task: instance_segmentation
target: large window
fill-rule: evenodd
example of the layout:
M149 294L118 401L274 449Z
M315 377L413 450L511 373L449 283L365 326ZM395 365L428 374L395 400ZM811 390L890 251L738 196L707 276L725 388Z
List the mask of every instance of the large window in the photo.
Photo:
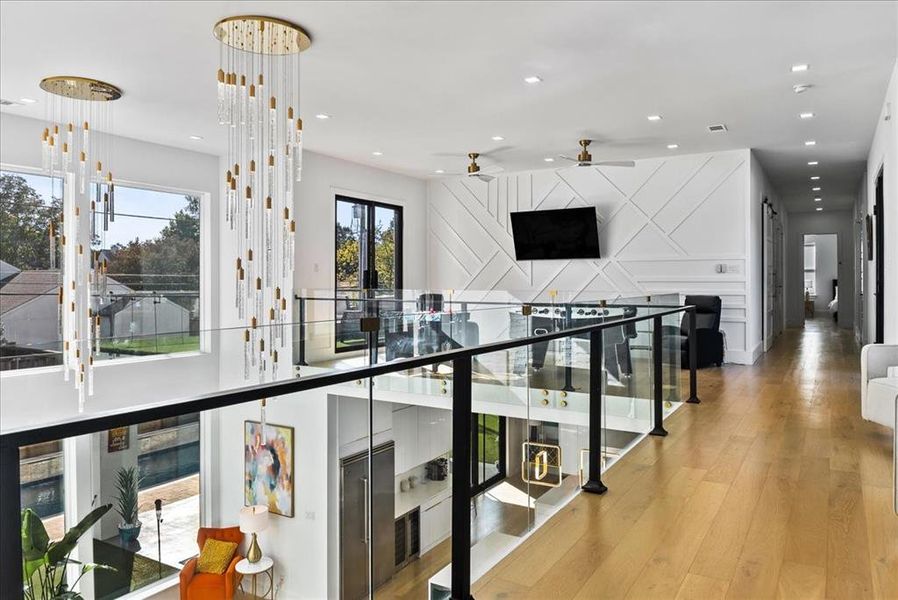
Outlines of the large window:
M336 310L336 352L362 348L366 345L364 335L360 330L359 321L365 305L359 300L364 297L383 298L395 297L402 284L402 208L395 206L338 196L336 201L335 262L335 289L338 300Z
M116 187L115 214L93 213L92 251L106 267L107 276L98 278L92 290L94 307L101 320L99 359L199 350L200 294L200 198L194 195L120 185ZM50 238L51 223L58 232L63 192L59 179L52 180L46 176L0 170L0 371L62 363L57 291L59 286L60 245ZM105 193L105 188L94 188L93 195Z
M199 464L200 426L199 413L179 417L148 422L93 434L98 471L98 502L113 504L113 508L93 529L93 561L114 567L115 571L97 571L94 576L95 593L98 598L115 598L156 582L177 575L184 561L197 554L196 533L200 525ZM161 500L161 522L157 523L155 501ZM125 515L120 498L124 498Z

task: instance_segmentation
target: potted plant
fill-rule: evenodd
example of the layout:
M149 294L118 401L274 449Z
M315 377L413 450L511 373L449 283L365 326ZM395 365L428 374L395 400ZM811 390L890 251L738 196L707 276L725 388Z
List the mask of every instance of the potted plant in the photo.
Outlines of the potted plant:
M142 525L138 518L138 489L140 481L137 475L137 469L134 465L128 468L123 467L118 470L115 487L117 491L116 502L116 509L122 520L118 526L119 534L122 545L127 547L130 543L137 539L140 533Z
M76 546L79 538L112 508L112 504L106 504L95 509L69 530L62 539L52 543L40 518L32 509L26 509L22 512L21 535L23 558L23 597L27 600L43 600L56 599L78 600L83 597L77 592L71 591L85 574L97 569L116 570L112 567L94 563L80 563L70 559L70 555ZM79 575L71 585L67 584L66 573L70 562L81 565Z

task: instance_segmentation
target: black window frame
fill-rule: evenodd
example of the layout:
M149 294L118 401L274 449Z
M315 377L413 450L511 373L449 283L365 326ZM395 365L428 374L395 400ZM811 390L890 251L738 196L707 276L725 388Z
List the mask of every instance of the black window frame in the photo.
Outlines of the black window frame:
M359 288L340 288L338 284L337 259L338 242L337 237L337 208L340 201L364 206L367 213L366 222L370 224L374 222L374 216L377 208L382 208L394 211L397 219L395 244L396 264L393 289L395 297L399 299L403 284L403 266L404 206L377 201L358 198L342 194L336 194L334 204L335 214L334 229L334 296L338 298L339 292L357 290L361 293L370 290L376 292L379 288L365 288L364 271L359 273ZM338 345L337 324L337 304L342 300L336 300L335 304L334 353L354 352L366 348L366 342L342 346ZM368 258L367 271L376 273L374 227L368 226L366 233L366 243L368 247ZM383 346L382 334L378 345Z

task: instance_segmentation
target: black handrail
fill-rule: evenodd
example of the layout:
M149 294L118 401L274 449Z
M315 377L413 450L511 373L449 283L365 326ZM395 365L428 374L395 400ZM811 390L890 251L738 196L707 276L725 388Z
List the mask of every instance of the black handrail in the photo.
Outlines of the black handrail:
M0 524L0 562L4 575L0 579L0 598L22 597L22 551L18 527L9 524L19 523L21 509L19 459L19 448L27 445L98 432L112 428L203 411L218 409L270 397L307 391L450 361L458 370L459 379L453 387L453 453L456 458L468 455L471 432L471 361L475 356L508 350L568 337L588 335L593 342L601 339L601 332L606 329L650 319L655 322L657 363L661 350L657 342L662 317L682 312L690 315L689 339L690 353L690 402L696 402L695 306L662 307L651 304L652 309L662 309L649 315L627 317L602 315L603 322L525 337L488 343L472 347L451 349L426 355L281 381L210 393L188 399L108 412L34 427L25 427L0 434ZM470 474L467 469L459 469L454 476L452 510L452 598L470 598ZM600 418L602 394L601 367L601 342L590 348L590 422L599 424L599 430L590 434L590 450L596 445L599 454L591 459L589 481L583 491L603 493L606 489L600 478L600 459ZM660 406L660 386L655 385L655 404ZM660 377L660 369L656 368L656 377ZM369 378L369 400L372 382ZM393 299L378 299L389 303Z

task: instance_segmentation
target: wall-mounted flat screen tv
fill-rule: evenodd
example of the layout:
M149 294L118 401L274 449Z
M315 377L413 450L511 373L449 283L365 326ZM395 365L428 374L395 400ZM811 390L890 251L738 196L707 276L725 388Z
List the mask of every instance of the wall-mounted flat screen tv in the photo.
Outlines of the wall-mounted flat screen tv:
M600 258L596 209L593 206L584 208L559 209L510 213L516 260L573 259Z

